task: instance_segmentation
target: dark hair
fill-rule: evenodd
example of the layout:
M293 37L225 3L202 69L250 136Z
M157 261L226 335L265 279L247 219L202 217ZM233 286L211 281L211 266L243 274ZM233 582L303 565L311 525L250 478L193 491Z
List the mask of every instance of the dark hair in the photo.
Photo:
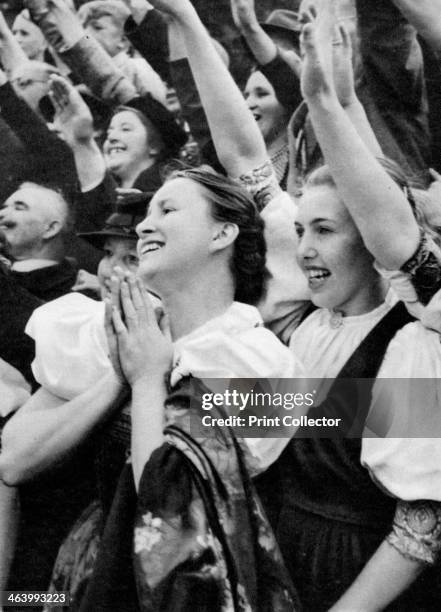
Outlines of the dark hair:
M222 175L216 173L211 169L202 167L195 169L176 170L169 175L167 181L176 178L188 178L205 188L211 204L213 217L216 221L233 223L238 226L239 232L234 244L233 255L229 265L235 281L235 300L241 302L254 305L260 300L265 290L267 274L266 267L266 244L264 236L264 223L252 198L234 181Z

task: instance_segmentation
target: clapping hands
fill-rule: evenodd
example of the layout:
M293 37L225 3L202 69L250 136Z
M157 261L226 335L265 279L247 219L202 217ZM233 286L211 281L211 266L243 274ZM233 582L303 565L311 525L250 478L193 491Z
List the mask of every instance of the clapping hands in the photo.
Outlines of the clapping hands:
M109 345L111 361L117 374L122 377L132 386L139 380L165 375L171 367L173 356L173 346L171 338L168 318L165 314L158 319L150 298L141 281L130 274L126 275L120 269L116 268L115 275L112 279L111 297L106 299L105 316L105 327Z

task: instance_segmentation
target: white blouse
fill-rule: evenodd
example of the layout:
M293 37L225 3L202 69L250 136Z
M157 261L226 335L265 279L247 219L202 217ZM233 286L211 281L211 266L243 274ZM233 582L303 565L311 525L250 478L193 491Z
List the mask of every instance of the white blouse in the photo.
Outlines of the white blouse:
M257 309L251 306L234 302L224 314L209 321L175 343L171 381L173 385L188 374L201 379L260 378L271 379L288 378L301 378L304 374L303 366L290 350L281 343L273 333L263 327L262 319ZM108 355L108 347L104 330L104 305L78 294L69 294L46 304L35 310L25 331L36 341L36 357L32 365L35 378L45 388L53 394L67 400L72 399L88 389L112 368ZM251 438L247 442L248 462L253 471L261 471L268 466L267 457L273 457L280 440Z
M441 502L441 347L439 333L426 329L419 321L404 326L395 336L389 346L373 389L373 397L363 440L361 461L390 494L404 500L429 499Z
M361 462L370 472L374 480L391 495L404 500L430 499L441 502L441 347L438 334L423 327L420 322L407 325L397 333L389 345L373 389L373 396L362 441ZM292 335L290 346L303 363L308 377L321 379L317 404L325 398L332 382L351 355L367 335L392 307L386 302L369 313L354 317L340 317L324 309L316 310Z
M235 301L224 314L211 320L176 342L171 380L174 385L183 377L190 374L200 378L293 378L302 376L304 371L300 362L276 337L273 333L263 327L262 319L256 308ZM68 400L77 396L89 388L112 369L108 355L109 351L104 328L104 304L73 293L50 302L36 309L29 320L26 331L36 342L36 355L32 368L36 380L54 395Z

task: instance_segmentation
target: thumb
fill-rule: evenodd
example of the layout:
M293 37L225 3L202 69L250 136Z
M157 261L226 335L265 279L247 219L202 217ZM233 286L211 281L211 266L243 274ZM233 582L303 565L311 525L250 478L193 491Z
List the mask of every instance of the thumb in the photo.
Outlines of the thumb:
M170 319L168 314L164 313L159 322L159 326L161 331L167 340L172 341Z

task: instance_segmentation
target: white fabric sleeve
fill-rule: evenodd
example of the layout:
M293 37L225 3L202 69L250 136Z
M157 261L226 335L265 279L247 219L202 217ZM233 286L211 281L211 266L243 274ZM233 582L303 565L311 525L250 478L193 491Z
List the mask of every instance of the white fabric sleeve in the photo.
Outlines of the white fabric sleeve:
M373 390L373 398L362 443L361 462L370 472L374 480L391 495L405 501L424 500L441 501L441 347L439 335L416 322L408 325L398 332L390 344Z
M32 367L35 378L40 385L58 397L68 400L73 399L89 388L112 369L104 327L104 303L95 301L80 294L72 293L47 303L34 311L26 327L26 333L35 340L36 354Z
M286 192L280 192L264 208L261 213L265 223L265 236L267 247L267 268L270 274L265 297L260 301L258 308L266 325L287 344L292 333L297 326L309 303L310 295L306 279L296 261L297 241L294 225L297 212L297 205Z

